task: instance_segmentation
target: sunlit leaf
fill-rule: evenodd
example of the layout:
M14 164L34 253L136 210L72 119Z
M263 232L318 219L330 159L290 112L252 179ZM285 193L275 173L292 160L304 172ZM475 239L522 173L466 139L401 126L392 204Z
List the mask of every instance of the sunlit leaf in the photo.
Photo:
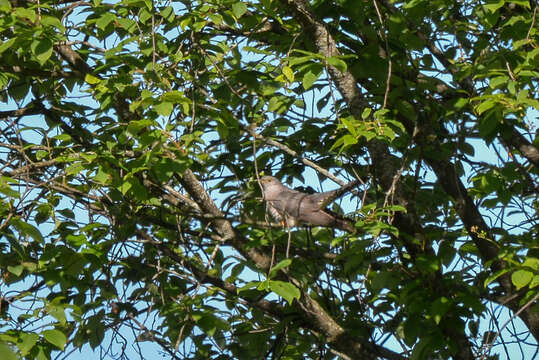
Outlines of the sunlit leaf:
M22 356L26 356L34 346L39 338L38 334L32 333L26 333L21 335L21 342L17 343L17 347L18 347L20 351Z
M318 75L314 74L314 73L310 71L306 73L303 78L303 87L307 90L312 87L312 86L317 79L318 79Z
M531 282L534 276L534 275L531 271L523 270L517 270L511 275L512 282L518 290L527 285Z
M232 10L237 19L241 17L241 16L247 12L247 6L245 3L241 2L237 2L233 4L232 5Z
M65 334L58 330L53 329L55 330L46 330L42 332L42 334L46 341L54 345L62 350L63 350L67 341Z
M274 292L284 298L288 303L292 303L293 299L299 299L300 295L299 289L292 284L285 282L274 280L269 281L269 286L270 290Z

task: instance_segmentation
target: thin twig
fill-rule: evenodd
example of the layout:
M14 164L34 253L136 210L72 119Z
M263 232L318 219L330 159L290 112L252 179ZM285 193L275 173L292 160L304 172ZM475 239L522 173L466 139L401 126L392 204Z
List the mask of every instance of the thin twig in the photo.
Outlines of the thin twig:
M286 252L286 257L288 260L289 256L290 250L291 245L292 235L290 228L289 222L287 220L287 226L288 238Z
M534 8L534 10L531 24L529 29L527 33L526 39L529 41L530 39L530 35L533 28L534 28L536 16L537 10L537 4Z
M539 297L539 293L538 293L516 312L506 321L498 331L488 346L486 350L483 354L480 360L483 360L489 352L493 345L496 340L504 329L512 321L517 317L527 308L533 304Z
M251 129L246 126L242 125L243 129L248 132L252 134L255 138L261 140L267 144L275 147L300 160L304 164L312 168L316 171L322 174L333 181L342 186L346 184L345 182L334 175L327 170L318 165L312 161L300 155L295 151L291 149L285 145L278 142L272 139L263 136L255 132Z
M385 43L385 47L386 53L388 60L388 72L386 82L386 86L383 103L382 109L386 108L388 98L390 90L390 86L392 71L392 62L389 49L389 46L386 34L382 34L382 32L379 32L379 36L383 38ZM376 0L372 0L375 7L380 24L383 28L384 24L383 19L379 8Z
M152 13L152 29L151 33L152 37L152 55L153 71L156 71L156 52L155 33L155 17ZM153 2L152 3L152 7L154 7Z

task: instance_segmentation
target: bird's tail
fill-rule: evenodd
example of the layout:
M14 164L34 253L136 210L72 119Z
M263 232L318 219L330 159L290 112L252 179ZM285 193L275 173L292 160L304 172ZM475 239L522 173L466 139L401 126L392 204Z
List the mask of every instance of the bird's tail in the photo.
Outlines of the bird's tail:
M348 219L342 218L336 218L335 220L336 224L335 224L338 229L352 233L353 233L357 230L356 229L352 221Z
M361 183L361 179L359 179L346 184L338 189L320 194L324 197L320 203L320 208L324 208L327 206L336 199L340 197L346 193L346 192L355 187Z

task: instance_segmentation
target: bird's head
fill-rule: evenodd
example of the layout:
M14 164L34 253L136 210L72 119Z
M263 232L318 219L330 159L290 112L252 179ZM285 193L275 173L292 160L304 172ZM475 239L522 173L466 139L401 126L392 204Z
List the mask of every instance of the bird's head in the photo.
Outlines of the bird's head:
M263 188L266 189L269 187L276 185L278 186L283 184L276 178L272 176L262 176L264 177L260 178L260 182Z

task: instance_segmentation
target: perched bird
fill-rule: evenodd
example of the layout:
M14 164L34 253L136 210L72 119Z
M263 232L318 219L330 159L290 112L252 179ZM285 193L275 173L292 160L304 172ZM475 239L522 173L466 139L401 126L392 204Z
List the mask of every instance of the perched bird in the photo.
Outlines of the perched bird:
M351 188L357 185L360 181L354 181L336 190L320 193L309 194L300 192L289 188L283 185L277 178L270 176L265 176L260 179L264 200L266 201L268 210L274 219L285 224L289 227L297 226L302 224L314 226L333 227L352 233L355 229L352 221L341 216L327 209L327 205L343 194Z

